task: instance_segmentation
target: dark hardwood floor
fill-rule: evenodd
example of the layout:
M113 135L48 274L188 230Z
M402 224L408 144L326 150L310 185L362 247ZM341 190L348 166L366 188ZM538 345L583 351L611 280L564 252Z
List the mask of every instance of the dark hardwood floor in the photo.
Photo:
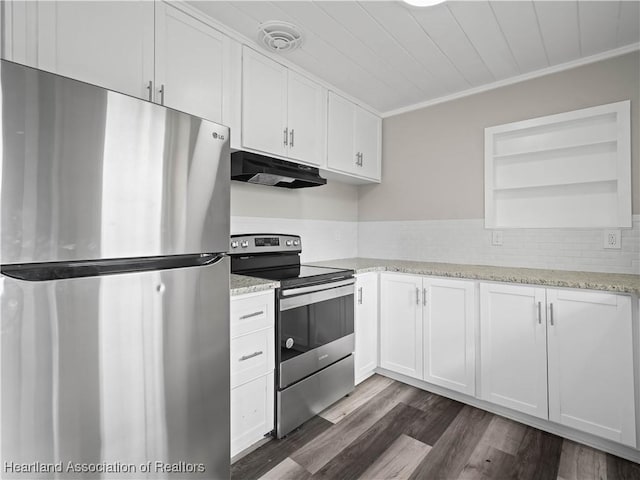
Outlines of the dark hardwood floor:
M281 480L330 479L334 480L443 479L591 480L640 480L640 465L625 460L437 395L379 376L375 375L359 385L353 393L312 419L282 440L272 440L239 460L232 465L232 480L274 479Z

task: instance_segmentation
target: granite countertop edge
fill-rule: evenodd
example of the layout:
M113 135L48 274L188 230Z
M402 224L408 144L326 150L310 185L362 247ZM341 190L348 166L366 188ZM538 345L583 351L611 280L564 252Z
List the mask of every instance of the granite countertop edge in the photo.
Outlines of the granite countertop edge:
M494 266L486 265L451 264L443 263L364 258L345 258L311 263L311 265L353 269L358 274L373 272L389 272L436 276L476 280L482 280L566 288L588 289L640 295L640 275L597 272L587 272Z
M241 275L231 274L230 277L230 295L234 296L265 291L277 288L280 286L279 282L260 278Z

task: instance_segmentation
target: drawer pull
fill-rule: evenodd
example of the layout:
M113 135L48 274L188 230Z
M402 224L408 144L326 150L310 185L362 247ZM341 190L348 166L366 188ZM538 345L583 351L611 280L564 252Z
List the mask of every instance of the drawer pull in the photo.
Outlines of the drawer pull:
M260 311L259 311L244 315L240 317L240 320L243 320L254 317L259 316L264 314L264 311L262 310Z
M244 361L258 356L263 354L263 351L256 351L254 353L240 357L239 361Z

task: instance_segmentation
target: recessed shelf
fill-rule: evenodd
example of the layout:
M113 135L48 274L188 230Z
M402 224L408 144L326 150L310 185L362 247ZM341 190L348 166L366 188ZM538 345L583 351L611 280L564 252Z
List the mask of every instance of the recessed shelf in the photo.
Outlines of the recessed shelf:
M631 227L630 101L625 101L596 107L492 127L485 129L485 224L486 228Z
M601 140L592 142L548 148L543 148L538 150L524 151L500 155L494 155L493 158L498 161L535 161L540 156L557 155L561 155L585 151L591 151L600 148L615 150L617 141L618 140Z
M618 180L614 178L609 179L586 181L579 181L567 183L545 184L529 185L525 185L508 187L494 188L494 193L524 191L528 190L537 191L545 190L550 192L559 189L574 189L577 187L593 187L594 189L600 186L606 185L614 189Z

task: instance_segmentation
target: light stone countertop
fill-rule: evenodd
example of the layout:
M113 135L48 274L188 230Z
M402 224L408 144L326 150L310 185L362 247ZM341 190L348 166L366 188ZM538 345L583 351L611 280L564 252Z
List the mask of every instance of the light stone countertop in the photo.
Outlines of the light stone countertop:
M311 265L352 269L357 273L381 271L482 280L539 285L545 286L601 290L614 292L629 293L640 295L640 275L539 269L457 264L364 258L347 258L310 263Z
M279 287L279 282L265 279L241 275L231 274L230 277L230 292L231 296L235 296L250 293L274 289Z

